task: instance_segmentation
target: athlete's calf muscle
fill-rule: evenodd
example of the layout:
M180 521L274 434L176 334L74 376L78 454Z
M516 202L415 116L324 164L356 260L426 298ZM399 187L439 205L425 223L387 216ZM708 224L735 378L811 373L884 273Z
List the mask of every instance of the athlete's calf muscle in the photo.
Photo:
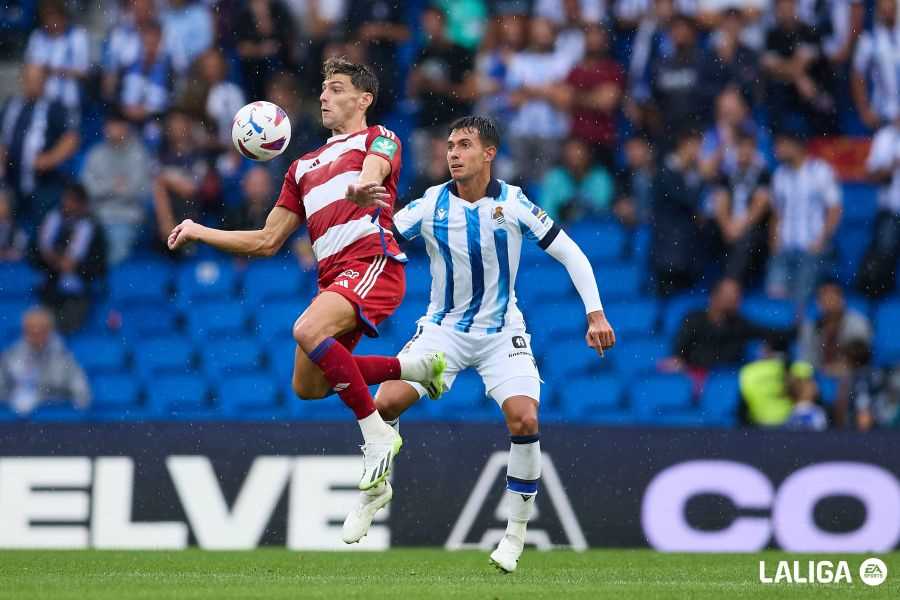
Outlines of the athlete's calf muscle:
M380 386L375 398L375 403L378 410L384 420L389 421L396 419L419 399L419 394L417 390L403 381L388 381Z

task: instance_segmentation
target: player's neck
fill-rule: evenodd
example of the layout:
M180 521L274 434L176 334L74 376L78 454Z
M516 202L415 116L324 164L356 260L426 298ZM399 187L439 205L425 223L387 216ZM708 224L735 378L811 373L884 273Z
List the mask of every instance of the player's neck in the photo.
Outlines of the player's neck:
M367 123L364 115L360 117L348 121L333 129L332 130L332 136L342 135L356 132L367 128Z
M476 202L486 195L491 176L490 171L487 170L464 180L456 180L457 193L458 197L469 202Z

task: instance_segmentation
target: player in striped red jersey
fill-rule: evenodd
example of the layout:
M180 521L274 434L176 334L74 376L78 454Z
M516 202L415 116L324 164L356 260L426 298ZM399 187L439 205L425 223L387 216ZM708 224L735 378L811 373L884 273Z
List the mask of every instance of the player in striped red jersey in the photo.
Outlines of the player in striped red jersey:
M227 252L252 256L270 256L276 253L295 230L305 221L318 263L319 294L292 326L296 343L293 389L300 398L322 398L335 391L356 416L364 438L364 470L359 488L376 491L380 502L384 496L384 483L402 444L400 436L381 419L367 386L398 378L419 381L436 397L443 391L442 377L445 364L442 352L407 358L351 355L362 334L378 336L377 325L395 311L405 294L404 257L392 235L393 207L401 162L401 145L394 133L379 125L367 126L366 113L377 97L378 79L368 67L342 59L329 59L323 66L324 80L320 100L323 125L333 133L325 145L293 162L286 173L281 194L261 231L220 231L186 220L174 228L167 243L172 250L192 241L201 241Z

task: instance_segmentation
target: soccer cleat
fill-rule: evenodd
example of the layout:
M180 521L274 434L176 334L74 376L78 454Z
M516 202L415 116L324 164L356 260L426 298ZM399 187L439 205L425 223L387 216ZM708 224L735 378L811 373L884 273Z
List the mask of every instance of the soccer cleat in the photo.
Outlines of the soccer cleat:
M434 400L438 399L445 390L443 375L446 369L446 360L444 352L431 352L416 356L401 355L401 377L406 380L420 383L426 390L430 398Z
M364 491L372 488L385 481L392 471L393 460L399 453L403 443L400 435L394 432L393 437L383 442L371 442L361 446L364 456L364 472L358 486L359 489Z
M512 536L508 535L504 535L497 547L490 555L490 563L499 570L505 573L511 573L516 570L518 561L524 549L524 543Z
M359 502L347 516L343 524L342 538L345 543L350 544L359 542L366 535L377 512L389 503L393 495L392 487L389 482L385 481L383 490L377 494L372 494L373 490L366 492L360 492Z

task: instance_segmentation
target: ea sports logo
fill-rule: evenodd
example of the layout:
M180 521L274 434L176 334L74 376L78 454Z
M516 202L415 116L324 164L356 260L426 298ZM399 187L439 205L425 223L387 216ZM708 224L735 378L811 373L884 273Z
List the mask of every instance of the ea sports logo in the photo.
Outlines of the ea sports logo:
M877 558L868 558L860 564L859 574L861 579L866 585L873 586L881 585L887 579L887 566L883 561Z

